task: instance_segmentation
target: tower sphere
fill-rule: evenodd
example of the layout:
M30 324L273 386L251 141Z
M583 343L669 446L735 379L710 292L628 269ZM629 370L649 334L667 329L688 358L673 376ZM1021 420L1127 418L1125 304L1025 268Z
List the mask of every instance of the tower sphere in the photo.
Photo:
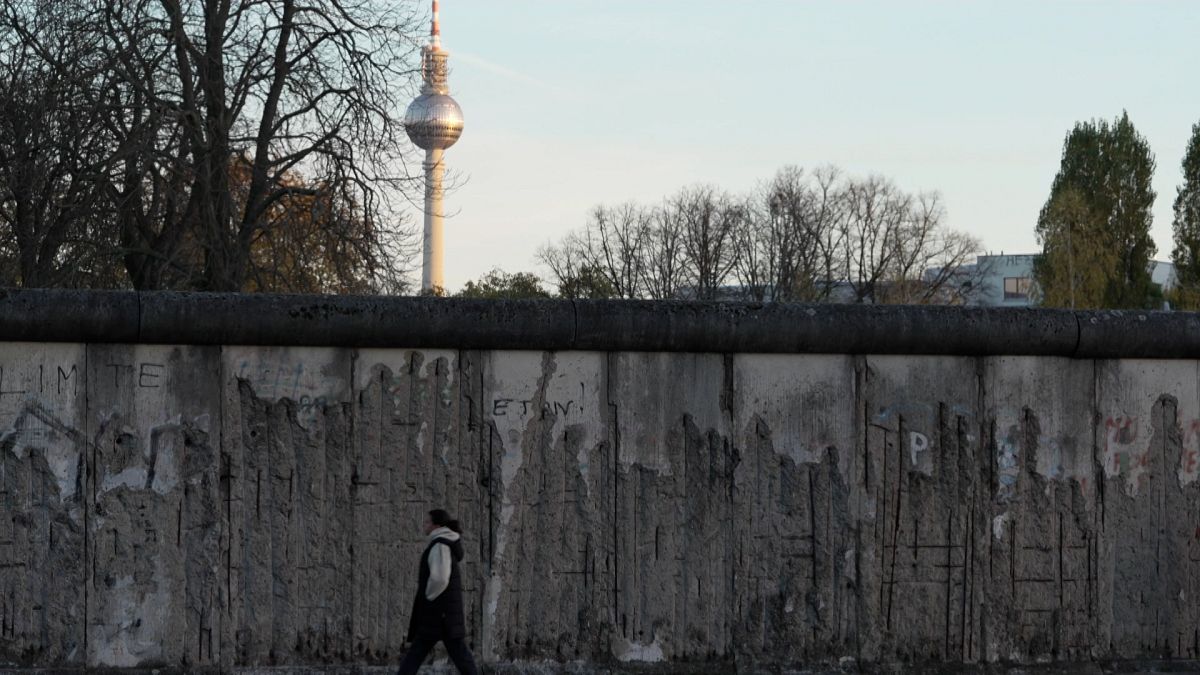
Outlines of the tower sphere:
M418 96L407 109L404 120L404 125L408 135L414 144L425 150L440 149L444 150L454 145L461 136L464 126L463 112L457 102L447 94L432 92L426 92Z

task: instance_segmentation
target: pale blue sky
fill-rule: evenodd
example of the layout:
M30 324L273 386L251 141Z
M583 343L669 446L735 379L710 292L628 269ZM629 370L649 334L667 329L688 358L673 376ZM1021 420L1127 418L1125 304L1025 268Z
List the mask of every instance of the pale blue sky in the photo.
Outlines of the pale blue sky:
M1189 130L1200 118L1200 0L640 0L442 0L443 43L451 51L452 87L468 123L462 141L447 153L448 164L468 180L448 197L446 281L452 291L496 265L508 271L539 270L533 255L539 245L583 224L593 206L633 200L653 203L687 185L706 183L745 193L787 163L811 167L833 163L853 174L880 173L911 191L938 190L946 201L949 226L975 234L989 251L1035 252L1034 224L1058 165L1063 138L1077 119L1114 118L1125 108L1157 157L1154 235L1161 260L1170 256L1172 205Z

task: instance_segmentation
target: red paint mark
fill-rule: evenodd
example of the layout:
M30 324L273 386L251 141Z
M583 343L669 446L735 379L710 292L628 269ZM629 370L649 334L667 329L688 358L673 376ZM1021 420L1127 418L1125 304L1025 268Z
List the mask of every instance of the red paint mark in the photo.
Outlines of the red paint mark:
M1108 418L1105 424L1110 440L1120 444L1126 445L1130 444L1136 440L1138 435L1138 419L1126 416L1114 416Z
M1184 474L1190 474L1195 473L1200 466L1200 451L1193 448L1187 450L1182 458L1183 470Z
M1120 415L1106 418L1105 423L1105 449L1106 455L1112 456L1113 472L1118 473L1121 469L1121 459L1127 456L1127 452L1117 452L1113 446L1131 444L1138 438L1138 419L1132 417Z

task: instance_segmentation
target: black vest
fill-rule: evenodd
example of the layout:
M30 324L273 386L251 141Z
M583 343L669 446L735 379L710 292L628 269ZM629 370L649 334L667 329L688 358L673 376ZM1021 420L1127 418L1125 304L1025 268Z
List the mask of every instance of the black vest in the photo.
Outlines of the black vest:
M465 557L461 540L452 541L444 538L438 538L430 542L420 558L417 590L414 598L408 633L409 640L417 639L440 640L466 637L459 562ZM432 601L426 599L426 590L430 576L429 553L436 544L444 544L449 547L451 555L451 572L448 587Z

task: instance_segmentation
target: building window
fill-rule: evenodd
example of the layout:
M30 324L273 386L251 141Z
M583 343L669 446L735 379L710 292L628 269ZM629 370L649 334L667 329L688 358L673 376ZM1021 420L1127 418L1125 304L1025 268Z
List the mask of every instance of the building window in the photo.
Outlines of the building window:
M1028 300L1032 282L1031 277L1006 277L1004 280L1004 300Z

